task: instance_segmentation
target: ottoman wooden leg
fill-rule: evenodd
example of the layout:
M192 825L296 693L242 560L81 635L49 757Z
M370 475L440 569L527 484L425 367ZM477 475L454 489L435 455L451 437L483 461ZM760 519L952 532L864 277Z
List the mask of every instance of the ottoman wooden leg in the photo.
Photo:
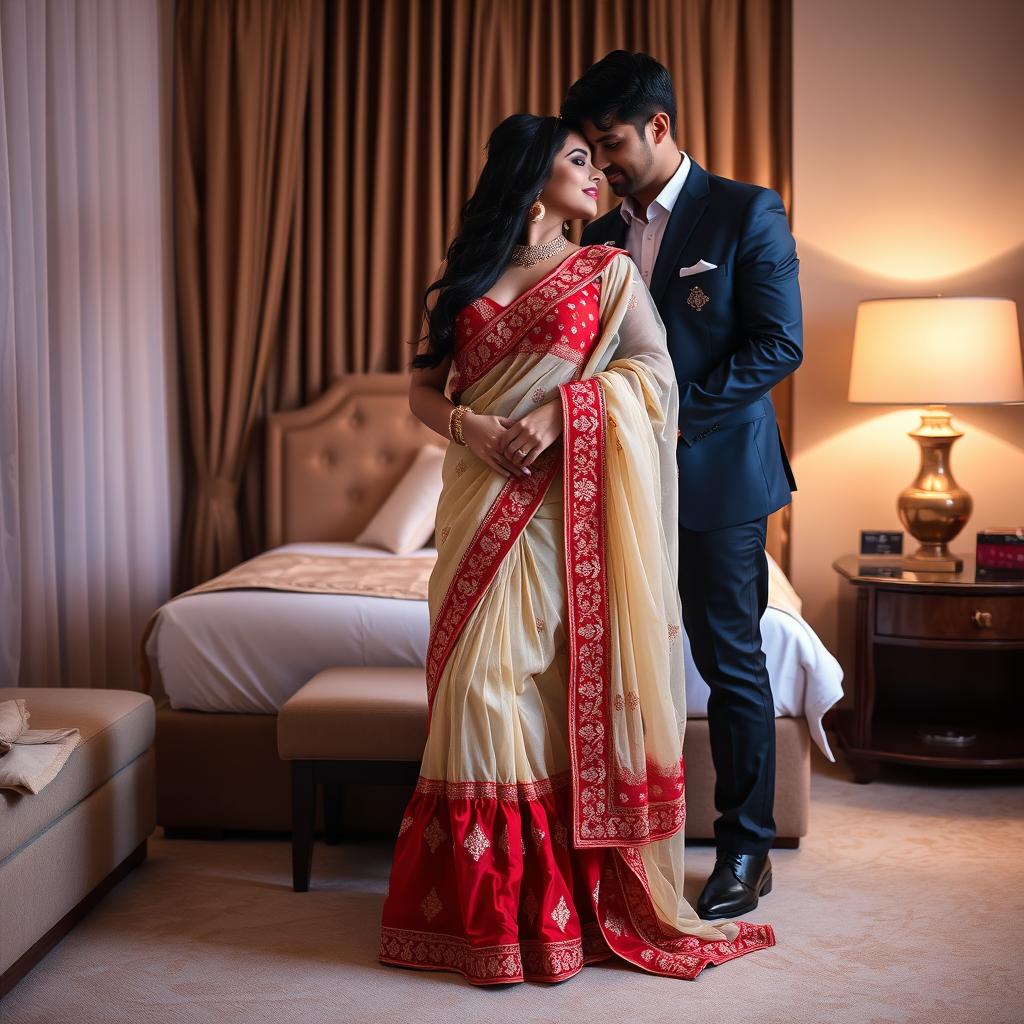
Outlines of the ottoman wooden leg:
M342 783L324 783L322 787L324 804L325 840L328 845L338 845L342 839L342 805L344 790Z
M296 892L308 891L310 879L314 834L316 786L314 779L313 762L309 760L294 760L291 767L292 789L292 854L293 888Z

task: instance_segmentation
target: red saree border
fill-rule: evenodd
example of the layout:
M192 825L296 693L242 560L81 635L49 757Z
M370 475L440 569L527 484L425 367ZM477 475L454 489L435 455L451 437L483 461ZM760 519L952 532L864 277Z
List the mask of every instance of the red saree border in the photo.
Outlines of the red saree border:
M426 677L428 696L428 729L438 683L451 652L467 621L495 576L501 564L542 502L558 468L558 461L554 451L550 449L535 460L530 477L508 479L495 499L463 554L433 623L428 642L426 664Z
M609 261L626 250L602 245L591 245L580 249L493 317L485 322L461 347L456 360L459 393L478 381L503 359L510 355L532 327L556 304L590 283L603 272Z
M606 571L605 524L606 407L600 381L593 377L560 385L563 402L564 509L569 655L569 745L573 786L573 825L575 845L579 848L644 844L669 837L683 826L685 819L684 765L681 759L675 780L656 773L657 786L649 786L655 766L648 764L648 777L627 788L620 785L622 773L614 762L609 704L610 612ZM664 794L669 789L668 799L649 801L650 793Z
M613 871L606 868L600 891L601 898L610 897L607 908L603 902L598 911L598 919L610 948L623 959L651 973L694 980L707 965L718 965L753 951L775 945L775 934L771 925L736 921L738 932L734 939L703 939L697 936L683 934L669 927L657 916L640 852L633 848L614 851ZM630 927L623 927L622 916L628 918ZM615 880L617 892L608 884Z
M582 937L553 942L530 940L494 946L474 947L465 938L433 932L422 932L389 927L382 927L379 957L382 962L422 969L460 972L472 983L480 985L525 981L562 981L578 973L586 964L611 958L612 954L597 923L584 926Z

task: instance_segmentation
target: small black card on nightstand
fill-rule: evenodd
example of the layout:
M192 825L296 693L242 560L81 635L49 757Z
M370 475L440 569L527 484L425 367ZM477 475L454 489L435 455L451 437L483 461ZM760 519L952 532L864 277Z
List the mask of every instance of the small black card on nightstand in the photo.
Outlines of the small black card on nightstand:
M860 535L860 555L901 555L903 550L903 531L893 531L861 530Z
M877 565L866 563L860 563L858 567L859 576L870 577L892 578L899 579L904 575L899 563L892 565Z

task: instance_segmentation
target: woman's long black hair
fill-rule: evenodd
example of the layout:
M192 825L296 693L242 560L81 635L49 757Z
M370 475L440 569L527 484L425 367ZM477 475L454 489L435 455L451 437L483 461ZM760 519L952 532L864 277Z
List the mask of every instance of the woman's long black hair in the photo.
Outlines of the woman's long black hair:
M493 131L487 143L487 159L474 192L461 210L458 232L449 247L444 273L425 290L424 301L429 349L415 356L411 364L417 368L434 368L455 351L455 318L464 307L487 292L508 264L513 246L524 238L530 208L551 176L555 157L562 150L571 128L558 117L515 114L502 121ZM436 292L436 300L431 307L430 298Z

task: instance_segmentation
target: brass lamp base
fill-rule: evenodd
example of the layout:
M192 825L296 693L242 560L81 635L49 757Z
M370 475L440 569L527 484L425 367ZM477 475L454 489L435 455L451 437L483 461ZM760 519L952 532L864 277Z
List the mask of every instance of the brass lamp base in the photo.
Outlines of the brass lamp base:
M934 554L928 553L923 544L914 554L905 556L901 562L901 569L917 572L944 572L953 573L960 572L963 568L963 558L950 552L944 546Z
M900 519L908 531L921 544L917 551L903 559L901 567L910 571L948 573L963 570L963 559L948 551L948 543L963 530L974 506L971 497L953 478L950 466L950 450L954 442L964 434L951 425L949 411L943 406L930 406L922 414L921 424L908 435L918 441L921 451L921 461L917 478L899 495L898 508Z

